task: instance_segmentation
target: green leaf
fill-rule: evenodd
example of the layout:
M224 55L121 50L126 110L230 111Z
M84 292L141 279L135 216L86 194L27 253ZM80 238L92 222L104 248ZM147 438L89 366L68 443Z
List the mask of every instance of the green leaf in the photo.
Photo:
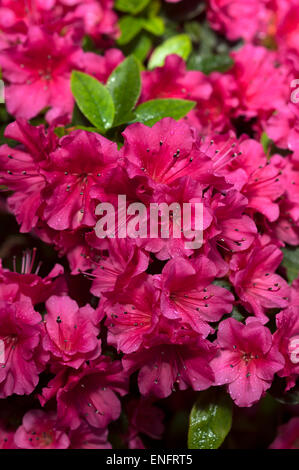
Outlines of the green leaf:
M131 53L134 54L141 63L146 59L152 46L152 42L151 38L146 34L148 33L143 33L145 34L142 34L137 38L133 47L131 50Z
M104 131L108 129L112 126L115 111L113 101L111 96L107 89L98 81L94 78L84 73L73 70L71 80L71 88L77 104L81 111L95 127Z
M140 12L149 4L150 0L116 0L115 4L115 8L119 10L120 11L129 13L136 14Z
M261 143L263 147L265 154L268 154L269 149L270 151L271 144L271 140L268 136L266 132L263 132L261 138Z
M140 32L143 27L143 18L134 17L130 16L123 16L119 21L119 25L121 33L121 35L118 39L117 41L119 45L124 45L128 43Z
M207 75L215 71L222 72L222 73L228 71L232 67L234 63L231 57L227 54L219 54L217 55L209 55L205 56L197 55L193 55L190 59L188 63L188 69L197 70L201 71Z
M232 284L230 283L228 279L224 278L219 278L221 279L215 279L213 282L213 284L226 289L232 292L233 290Z
M287 247L283 248L282 247L283 254L284 252L284 257L282 262L282 266L286 268L289 283L293 282L294 280L298 278L299 272L299 247L295 248Z
M94 127L78 125L73 128L76 130L85 130L89 132L100 133L101 133L101 130Z
M161 8L161 4L160 0L151 0L148 6L147 10L147 14L149 18L155 17L158 15Z
M153 17L148 19L144 19L143 24L143 28L150 32L151 33L157 36L161 36L164 32L165 29L164 22L161 17Z
M197 21L191 21L193 22L188 22L184 24L184 28L185 32L190 38L194 43L200 43L201 37L201 26L199 22Z
M198 399L194 405L191 411L189 423L188 440L188 449L216 449L220 447L230 430L232 423L232 403L228 395L220 390L210 390L205 392L201 392Z
M135 113L136 118L134 122L141 122L147 125L152 126L161 119L165 117L171 117L177 120L183 117L194 107L196 103L192 101L176 99L158 99L156 100L151 100L143 103L136 108Z
M54 130L54 133L60 138L68 134L68 132L66 128L61 126L60 127L56 127Z
M192 44L189 35L184 34L174 36L167 40L155 49L149 61L149 69L152 69L156 67L163 66L166 57L171 54L176 54L180 56L186 61L192 49Z
M127 121L125 120L137 103L141 90L141 81L139 64L137 59L132 54L118 66L112 73L109 78L106 86L112 97L115 108L114 126Z
M243 322L245 318L238 307L239 306L234 306L232 311L230 315L231 317L240 322Z

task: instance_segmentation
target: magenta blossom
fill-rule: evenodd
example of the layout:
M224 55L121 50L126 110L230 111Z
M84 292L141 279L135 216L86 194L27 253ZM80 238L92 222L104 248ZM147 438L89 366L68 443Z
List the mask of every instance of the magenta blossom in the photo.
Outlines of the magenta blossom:
M235 62L234 68L229 72L237 85L237 96L239 100L239 104L236 115L244 115L249 118L254 117L263 113L271 112L282 107L289 97L289 89L287 83L287 71L285 67L276 63L277 59L276 53L263 47L255 46L251 44L247 44L237 51L231 54Z
M47 160L40 166L44 167L42 171L47 181L47 185L42 196L47 200L43 215L49 226L56 230L75 229L82 225L94 226L95 222L94 209L90 199L90 188L95 185L106 171L116 165L118 156L116 144L97 134L80 130L76 130L69 135L62 138L58 149L51 153Z
M16 447L14 440L15 432L6 426L4 421L0 420L0 450L5 449L15 449Z
M296 150L297 145L293 141L292 137L294 137L298 134L299 130L299 108L297 104L289 102L288 104L280 108L274 113L271 116L266 123L265 126L267 134L279 147L284 148L288 148L291 150Z
M43 346L45 350L51 352L53 360L65 365L78 369L86 360L92 360L97 358L101 354L100 341L96 338L100 331L96 326L96 313L89 304L84 307L79 308L76 302L67 296L52 296L47 300L46 305L47 313L44 319L46 334L43 339Z
M269 447L271 449L299 449L299 417L294 417L289 420L286 424L279 426L277 435L275 439Z
M66 433L58 426L55 412L49 412L47 413L38 409L27 412L24 416L22 425L17 430L15 434L15 442L18 448L25 449L65 449L69 447L70 441Z
M154 285L152 276L142 275L134 279L129 286L127 292L118 297L119 302L112 306L109 302L105 309L107 316L106 324L108 328L108 342L116 347L118 351L128 354L139 350L145 339L153 336L153 331L158 321L159 315L159 292Z
M256 245L247 253L240 253L233 255L230 265L231 269L230 280L234 286L241 302L248 311L253 313L265 324L269 319L265 314L269 309L276 308L286 308L289 304L288 300L290 292L289 286L285 280L275 272L282 260L283 254L280 249L273 245L260 246L262 245L256 241Z
M270 388L275 373L282 369L284 365L284 360L277 347L273 345L272 337L270 331L257 320L252 317L248 317L245 325L231 318L221 322L218 329L217 344L219 348L218 355L211 361L211 366L215 375L215 381L216 385L220 385L227 384L229 393L237 405L243 407L250 407L259 400L266 390Z
M86 423L82 423L79 428L76 429L69 432L70 444L70 449L110 449L112 448L111 444L107 441L108 437L108 429L100 429L94 428L90 426Z
M58 0L62 3L68 6L74 6L65 17L66 22L69 22L70 24L78 22L82 24L84 33L90 35L96 42L99 46L105 46L118 36L119 32L117 24L117 16L113 8L114 4L114 0Z
M103 429L113 420L118 419L121 411L120 401L117 395L125 395L127 392L128 382L128 378L124 373L119 361L112 361L107 357L103 356L96 361L85 365L77 371L73 371L62 369L48 385L48 387L44 389L40 400L42 404L46 403L51 397L56 396L57 402L57 414L59 423L63 426L67 426L72 430L77 429L82 423L87 422L91 427Z
M92 263L93 267L95 266L92 273L93 283L91 289L91 293L98 297L99 297L103 294L110 298L116 294L121 293L125 287L127 287L131 280L143 272L148 268L149 260L148 255L141 250L137 248L133 241L127 238L123 239L119 238L120 239L109 239L108 244L109 256L100 256L98 260ZM91 237L87 238L89 242ZM97 245L93 244L91 245L94 247Z
M45 178L40 174L39 163L47 159L49 153L56 148L58 140L53 131L46 131L44 126L35 127L30 125L23 119L8 125L5 131L5 137L15 140L21 144L13 149L4 144L0 149L0 161L1 165L0 178L0 182L15 192L8 200L8 205L10 209L16 217L20 227L21 232L26 232L31 230L38 222L38 212L42 203L41 192L45 185Z
M161 439L164 431L163 421L164 415L163 411L152 403L152 401L142 397L138 400L133 399L128 403L127 410L129 422L129 431L125 438L130 449L144 449L145 447L139 433L147 436L153 439Z
M214 240L217 246L225 251L235 252L247 250L252 245L257 233L257 229L255 223L251 218L244 214L244 210L246 209L248 200L237 191L233 190L224 195L217 192L210 202L214 214L215 222L211 227L210 232L210 236L212 241Z
M212 91L212 87L209 83L208 79L202 72L196 71L187 71L185 63L182 58L176 55L167 56L163 67L158 67L151 71L146 71L142 72L142 88L141 101L147 101L152 99L165 98L174 98L187 99L195 101L202 100L208 100Z
M285 365L278 375L287 378L287 390L295 386L299 373L299 307L292 304L289 308L279 313L276 317L277 330L274 334L274 341L285 359Z
M160 185L169 185L179 178L185 176L191 176L196 179L199 175L206 178L209 176L209 167L211 167L211 163L207 157L198 151L195 145L196 139L192 128L183 122L177 122L170 118L165 118L160 121L150 128L140 123L130 125L124 132L125 145L122 149L122 156L129 162L128 171L130 177L145 175L156 188ZM205 175L205 169L208 176Z
M94 53L88 52L84 54L85 68L88 73L98 79L101 83L106 83L110 75L113 71L125 58L123 54L120 50L115 48L112 48L105 51L104 55L100 56Z
M214 382L214 376L211 368L209 364L215 353L213 345L207 341L202 339L198 336L194 340L181 339L175 344L161 335L157 336L152 347L127 355L123 359L123 365L126 372L131 373L136 370L140 369L138 377L138 384L140 392L144 397L154 396L160 398L164 398L170 395L176 387L180 390L185 390L190 387L196 390L204 390L210 387Z
M279 207L278 200L283 194L285 190L284 175L284 168L276 163L277 157L267 158L263 149L262 145L255 140L249 139L244 135L238 140L232 135L214 136L213 145L208 145L203 141L199 147L212 158L214 166L214 173L219 176L223 176L228 183L232 184L234 188L242 193L247 199L246 206L247 212L250 216L257 212L266 216L269 221L274 221L278 219L279 215ZM240 201L241 197L235 196L236 201Z
M38 274L41 266L39 263L34 273L33 270L35 259L36 251L34 248L32 254L28 251L23 254L22 260L21 273L16 272L16 264L14 259L14 272L2 268L2 264L0 259L0 293L4 289L10 289L14 290L14 294L10 298L10 300L19 300L25 297L30 298L33 305L44 302L47 298L54 294L63 293L66 288L63 277L64 271L63 266L56 264L50 273L43 278ZM9 300L6 296L4 300Z
M82 58L83 52L66 37L61 37L55 34L49 35L38 27L31 27L25 43L14 46L0 53L0 63L3 75L8 84L5 91L6 105L9 113L18 118L31 119L46 107L51 108L46 117L49 122L60 116L66 115L70 119L74 103L70 87L70 76L72 69L83 68Z
M45 355L40 355L39 347L42 335L41 318L40 314L33 310L32 305L29 299L24 299L13 304L0 300L0 338L4 344L4 362L0 368L0 397L4 398L14 393L20 395L29 394L33 391L37 384L39 379L39 373L44 369Z
M245 2L241 0L209 0L208 18L213 28L214 29L223 33L231 40L236 40L240 38L250 41L255 38L258 34L265 35L265 33L268 21L270 21L271 13L268 9L269 0L249 0Z
M221 287L211 284L217 272L215 265L204 256L201 256L190 261L182 258L177 258L169 261L163 269L161 276L158 276L157 284L161 291L161 310L162 314L171 319L180 319L182 323L186 323L197 332L205 337L214 330L209 326L209 323L219 321L224 314L231 312L234 299L233 295L227 290Z

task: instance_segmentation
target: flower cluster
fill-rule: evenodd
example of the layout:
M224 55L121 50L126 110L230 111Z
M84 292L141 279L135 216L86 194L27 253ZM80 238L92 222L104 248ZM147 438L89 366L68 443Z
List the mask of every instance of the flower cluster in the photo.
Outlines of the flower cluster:
M169 53L162 66L142 70L139 105L158 98L192 100L195 106L181 121L166 116L150 127L133 119L124 120L114 134L70 124L75 102L69 81L73 70L85 72L105 84L112 71L125 60L123 52L114 43L120 33L112 0L57 0L39 1L0 1L0 64L6 87L6 106L13 119L4 129L5 142L0 148L0 184L7 192L2 206L14 215L22 233L28 233L53 246L63 260L46 275L40 275L40 266L35 270L35 251L24 253L21 269L15 259L11 270L0 265L0 335L4 359L0 367L0 399L16 395L31 395L35 406L24 411L17 427L9 427L8 420L0 419L0 448L50 449L112 448L108 436L110 425L125 415L128 424L121 441L130 449L143 448L147 439L160 439L163 434L163 399L185 390L201 391L223 385L237 407L250 407L263 398L275 379L282 381L286 392L295 388L299 373L299 278L289 285L282 263L285 245L299 246L299 105L291 101L291 83L299 72L298 10L295 0L207 0L207 18L211 27L231 41L244 40L231 54L232 67L224 72L215 70L207 76L201 70L190 70L181 56ZM150 204L199 203L203 206L203 243L199 249L186 248L187 235L174 236L175 217L170 218L170 237L123 238L119 223L113 238L99 239L94 230L100 216L96 208L102 201L117 207L118 195L126 195L126 204L142 203L146 209L142 216L150 224ZM283 425L271 448L298 447L298 417ZM83 50L83 40L88 35L103 54ZM134 214L126 212L125 225L136 226ZM27 122L47 110L40 125ZM79 289L71 289L76 281Z

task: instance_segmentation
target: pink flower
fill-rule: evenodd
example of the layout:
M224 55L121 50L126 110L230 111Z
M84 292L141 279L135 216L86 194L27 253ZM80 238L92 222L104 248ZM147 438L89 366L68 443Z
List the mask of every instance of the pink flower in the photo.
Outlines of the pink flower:
M236 113L238 116L243 115L249 118L254 117L263 112L271 112L284 106L289 97L290 92L287 77L287 71L285 67L280 65L276 65L277 56L274 52L258 46L247 44L237 51L231 54L235 62L234 68L229 72L237 85L237 96L240 103Z
M298 43L299 39L298 26L299 17L298 6L296 0L290 0L287 5L287 7L285 10L285 16L281 17L277 28L276 39L277 42L284 52L287 50L294 50L297 55L299 50Z
M150 252L155 253L156 258L163 260L179 256L189 256L195 251L186 244L195 238L195 230L198 230L195 225L197 212L195 210L195 203L203 204L202 230L206 230L212 222L212 216L210 208L203 197L203 185L190 176L185 177L179 178L169 185L157 185L152 198L152 202L159 204L167 203L170 208L172 204L179 209L173 211L168 222L167 218L158 218L157 223L157 237L150 236L151 218L151 208L148 206L147 217L147 238L139 239L136 240L137 245ZM189 225L184 213L184 203L189 203L191 208L190 212L191 216ZM208 179L212 176L203 172L202 179ZM169 231L169 237L163 237L163 230L168 233Z
M299 245L299 229L298 225L299 217L298 208L298 204L295 203L284 198L279 204L280 216L279 218L271 227L275 236L276 237L284 242L294 246Z
M267 0L249 0L245 2L241 0L209 0L208 18L212 27L216 30L226 34L229 40L235 40L241 38L250 41L259 34L262 35L265 30L270 17L271 12L267 8L269 1Z
M4 344L4 362L0 368L0 397L4 398L14 393L18 395L30 394L37 385L39 378L39 374L44 368L44 364L46 356L42 355L39 349L42 333L42 328L40 324L42 320L40 314L33 310L31 301L27 297L21 301L13 302L13 304L0 300L0 338Z
M57 404L57 415L59 423L63 426L67 426L72 430L77 429L82 423L87 422L91 427L103 429L113 420L118 419L121 411L121 406L117 394L124 395L127 393L128 383L128 378L124 373L119 361L112 361L107 357L103 356L96 361L84 366L79 371L74 371L62 369L48 385L48 388L44 389L40 400L42 404L46 403L51 397L56 396Z
M291 245L295 245L299 244L298 238L299 234L298 230L299 212L299 173L297 163L295 158L287 156L286 158L279 155L272 156L272 161L277 169L280 173L280 179L284 189L284 194L279 203L279 210L280 214L279 219L272 224L269 228L273 230L273 235L279 239Z
M176 386L180 390L186 390L189 386L195 390L204 390L210 387L214 382L214 376L209 364L215 353L214 347L207 341L202 339L198 336L192 340L183 339L176 339L176 344L167 339L162 335L156 335L152 347L124 356L122 361L124 369L128 374L140 369L138 376L138 384L140 392L144 397L154 396L160 398L164 398L170 395Z
M107 319L106 324L108 328L108 343L114 345L118 350L128 354L138 350L144 342L145 338L149 338L153 333L154 328L158 322L159 312L158 305L159 297L159 293L156 289L151 276L142 275L134 279L128 287L127 292L115 298L111 298L112 302L119 301L114 305L108 304L105 310L107 314Z
M271 449L299 449L299 417L294 417L289 420L286 424L279 426L277 435L275 439L269 447Z
M56 32L60 35L70 34L75 36L79 40L85 35L90 35L96 41L99 46L106 47L118 36L117 16L113 10L113 0L29 0L20 0L16 1L12 0L2 0L0 9L1 15L0 26L4 33L3 44L2 49L13 43L17 44L18 40L24 42L30 28L42 25L50 34Z
M213 161L214 174L218 176L224 177L228 184L232 184L235 189L239 191L247 198L247 203L239 194L230 191L226 199L236 200L232 205L239 205L241 209L241 200L244 210L246 205L247 213L251 215L256 212L263 214L272 222L278 219L279 213L278 199L283 195L286 186L284 183L282 175L285 169L278 165L275 158L267 159L261 144L255 140L246 138L246 136L242 136L239 141L232 135L216 136L208 144L203 141L200 142L200 149L208 155ZM231 204L228 201L223 210L230 212L228 208ZM219 200L220 194L215 195L214 200ZM242 223L246 220L244 216Z
M237 191L232 190L224 195L217 193L210 202L215 218L215 224L211 226L211 238L214 234L216 244L218 247L230 252L244 251L250 247L256 237L257 231L256 225L252 219L246 215L243 215L249 201Z
M211 365L215 375L215 381L216 385L220 385L227 384L229 393L237 405L243 407L247 407L251 406L259 400L266 390L270 388L275 373L282 369L284 364L283 356L279 353L277 348L273 345L270 331L257 320L251 317L247 319L245 325L231 318L221 322L218 330L217 343L219 347L218 355L212 360Z
M83 68L82 50L73 44L68 37L62 37L54 33L50 35L39 27L34 26L29 29L26 41L5 50L0 53L0 62L4 79L7 83L5 90L6 105L8 112L17 118L31 119L45 108L50 107L45 119L51 122L60 116L66 115L70 119L74 103L70 87L70 77L72 69Z
M5 425L5 424L1 419L0 424L0 448L1 450L6 449L15 449L16 447L14 440L15 432Z
M282 260L283 254L279 248L271 244L264 246L257 242L255 246L247 253L240 253L233 255L230 265L232 271L230 277L230 279L239 297L241 302L247 310L257 316L261 322L266 323L269 319L265 314L269 309L276 308L286 308L289 304L288 299L290 292L289 286L285 280L275 272Z
M144 449L145 447L139 434L145 435L153 439L161 439L164 431L163 419L164 415L163 411L152 403L151 400L141 398L138 400L132 399L127 406L127 410L129 422L129 429L128 436L124 436L128 442L129 449Z
M141 250L137 248L133 241L127 238L123 239L119 238L120 239L109 239L108 242L109 256L100 256L99 261L93 263L93 266L96 266L92 273L93 283L91 289L91 293L99 298L103 293L111 298L122 292L133 278L144 272L148 268L149 260L148 255Z
M276 317L277 330L274 334L274 341L285 360L285 365L278 375L287 378L287 390L295 386L296 380L299 375L299 306L295 306L292 302L289 308L279 313Z
M108 429L99 429L93 428L86 423L82 423L79 428L76 429L69 432L70 444L70 449L111 449L112 447L108 440Z
M54 230L76 229L83 225L94 226L96 221L94 214L95 206L90 197L90 190L105 172L116 165L118 156L116 144L99 135L78 130L62 138L58 143L51 133L45 135L42 127L34 128L21 121L8 126L6 135L19 140L25 144L28 149L28 153L22 150L12 149L5 145L1 147L0 157L3 167L0 181L7 185L9 189L15 190L15 194L9 198L9 206L16 215L18 220L22 224L21 231L27 231L38 224L44 231L43 220ZM51 232L46 227L48 239L55 241L62 234ZM39 232L45 236L45 231ZM24 192L27 196L24 201ZM32 143L35 136L36 142Z
M45 185L45 178L40 174L39 165L40 162L47 159L49 153L56 148L58 139L51 130L46 133L44 126L35 127L30 125L23 119L8 125L5 131L5 137L18 141L21 145L15 148L11 148L6 145L1 146L0 151L0 162L1 166L0 177L1 184L7 186L9 190L13 190L14 194L8 198L8 205L10 209L15 215L20 226L21 233L29 231L37 224L38 218L38 211L42 203L41 192Z
M232 110L238 107L239 103L236 93L237 85L230 75L216 72L212 72L208 77L209 83L212 87L212 92L208 100L199 99L196 107L189 113L187 117L190 118L190 123L200 130L202 135L208 135L212 132L223 132L232 129L232 121L231 123Z
M52 296L46 302L47 313L44 320L45 324L46 334L43 339L43 346L45 350L51 352L53 359L63 365L73 367L77 369L87 360L92 360L97 358L101 354L100 341L96 338L100 330L95 326L96 320L96 313L89 304L84 307L79 308L76 302L67 296Z
M47 160L43 162L41 171L44 175L47 181L43 195L46 201L46 206L43 213L43 217L51 228L56 230L75 229L82 225L91 226L95 225L94 207L91 203L90 196L90 188L95 185L106 171L116 165L118 156L116 144L97 134L80 130L76 130L61 139L59 143L59 148L50 154Z
M293 129L298 131L299 125L299 108L297 104L292 103L288 103L288 104L278 109L269 119L265 125L266 130L267 134L279 147L284 148L288 148L291 150L295 150L292 147L292 142L290 138Z
M169 185L177 179L184 176L191 176L196 179L198 175L204 175L208 168L210 162L206 156L199 153L195 146L195 137L191 128L183 122L177 122L170 118L165 118L160 121L150 128L140 123L129 125L123 134L125 141L124 147L122 149L122 156L129 162L128 171L130 177L145 175L156 186L164 184Z
M0 7L0 16L1 42L3 42L0 47L1 50L18 43L25 41L29 26L45 24L51 27L54 23L56 29L63 27L63 22L59 21L63 12L61 7L55 5L56 0L30 0L30 2L27 0L2 0Z
M281 168L277 166L274 157L267 159L261 144L252 139L248 139L244 136L238 141L231 138L228 141L224 136L216 137L212 145L207 150L208 155L213 159L215 174L222 176L247 198L247 212L250 214L255 212L259 212L267 217L271 221L277 220L279 213L279 208L277 200L283 193L285 189L281 176L283 172ZM204 152L205 144L200 145Z
M209 83L208 79L201 71L187 71L185 63L183 59L175 54L167 56L163 67L158 67L151 71L146 71L142 72L142 87L141 102L153 99L164 98L173 98L186 99L195 101L202 100L208 100L212 91L212 87Z
M54 293L62 293L65 288L65 283L63 277L64 270L62 266L58 264L56 264L50 273L46 277L42 278L38 273L41 265L39 264L33 273L36 251L34 248L32 254L28 251L23 254L22 261L21 273L16 272L15 259L14 260L14 272L2 268L1 259L0 262L0 290L6 287L8 289L16 289L10 300L19 300L25 297L30 298L33 305L38 304L43 302ZM9 300L7 297L5 300Z
M272 140L281 148L289 149L293 153L291 158L298 171L299 161L299 109L298 104L292 103L288 103L288 105L274 113L266 123L265 126L267 133Z
M79 1L59 0L66 5L74 6L66 16L65 20L71 23L78 21L83 24L84 33L89 35L101 46L106 45L108 39L115 39L118 35L117 16L113 8L114 4L114 0L77 0Z
M260 144L252 140L244 141L240 148L244 149L243 154L244 156L241 161L245 159L245 155L250 158L250 162L253 166L247 169L249 176L248 181L243 187L241 191L248 199L248 207L264 215L272 222L278 219L279 215L279 207L277 201L279 197L284 193L284 188L281 182L281 177L282 171L274 166L271 160L267 161Z
M103 83L106 83L108 78L113 71L125 58L122 52L118 49L112 48L105 51L104 55L100 56L94 53L88 52L84 54L85 72L93 76Z
M15 434L15 442L18 448L27 449L65 449L69 447L70 441L66 433L58 427L56 416L55 412L49 412L47 413L41 410L31 410L24 415L22 425L17 430Z
M162 314L171 319L180 319L182 323L190 325L194 330L205 337L214 330L207 323L219 321L224 314L231 312L234 299L233 295L227 290L218 286L211 284L217 272L215 265L204 256L200 256L191 261L181 258L176 258L168 262L164 268L161 274L158 285L161 290L161 310Z

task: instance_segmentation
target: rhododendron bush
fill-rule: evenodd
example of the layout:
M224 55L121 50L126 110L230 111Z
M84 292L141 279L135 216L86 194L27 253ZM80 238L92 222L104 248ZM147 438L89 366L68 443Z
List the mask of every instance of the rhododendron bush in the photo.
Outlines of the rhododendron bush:
M130 449L299 448L299 0L86 0L0 0L0 62L2 82L0 169L1 202L0 285L0 447L4 449ZM167 220L158 217L153 224L153 207L170 207ZM177 213L191 206L188 221ZM200 238L195 234L200 221Z

